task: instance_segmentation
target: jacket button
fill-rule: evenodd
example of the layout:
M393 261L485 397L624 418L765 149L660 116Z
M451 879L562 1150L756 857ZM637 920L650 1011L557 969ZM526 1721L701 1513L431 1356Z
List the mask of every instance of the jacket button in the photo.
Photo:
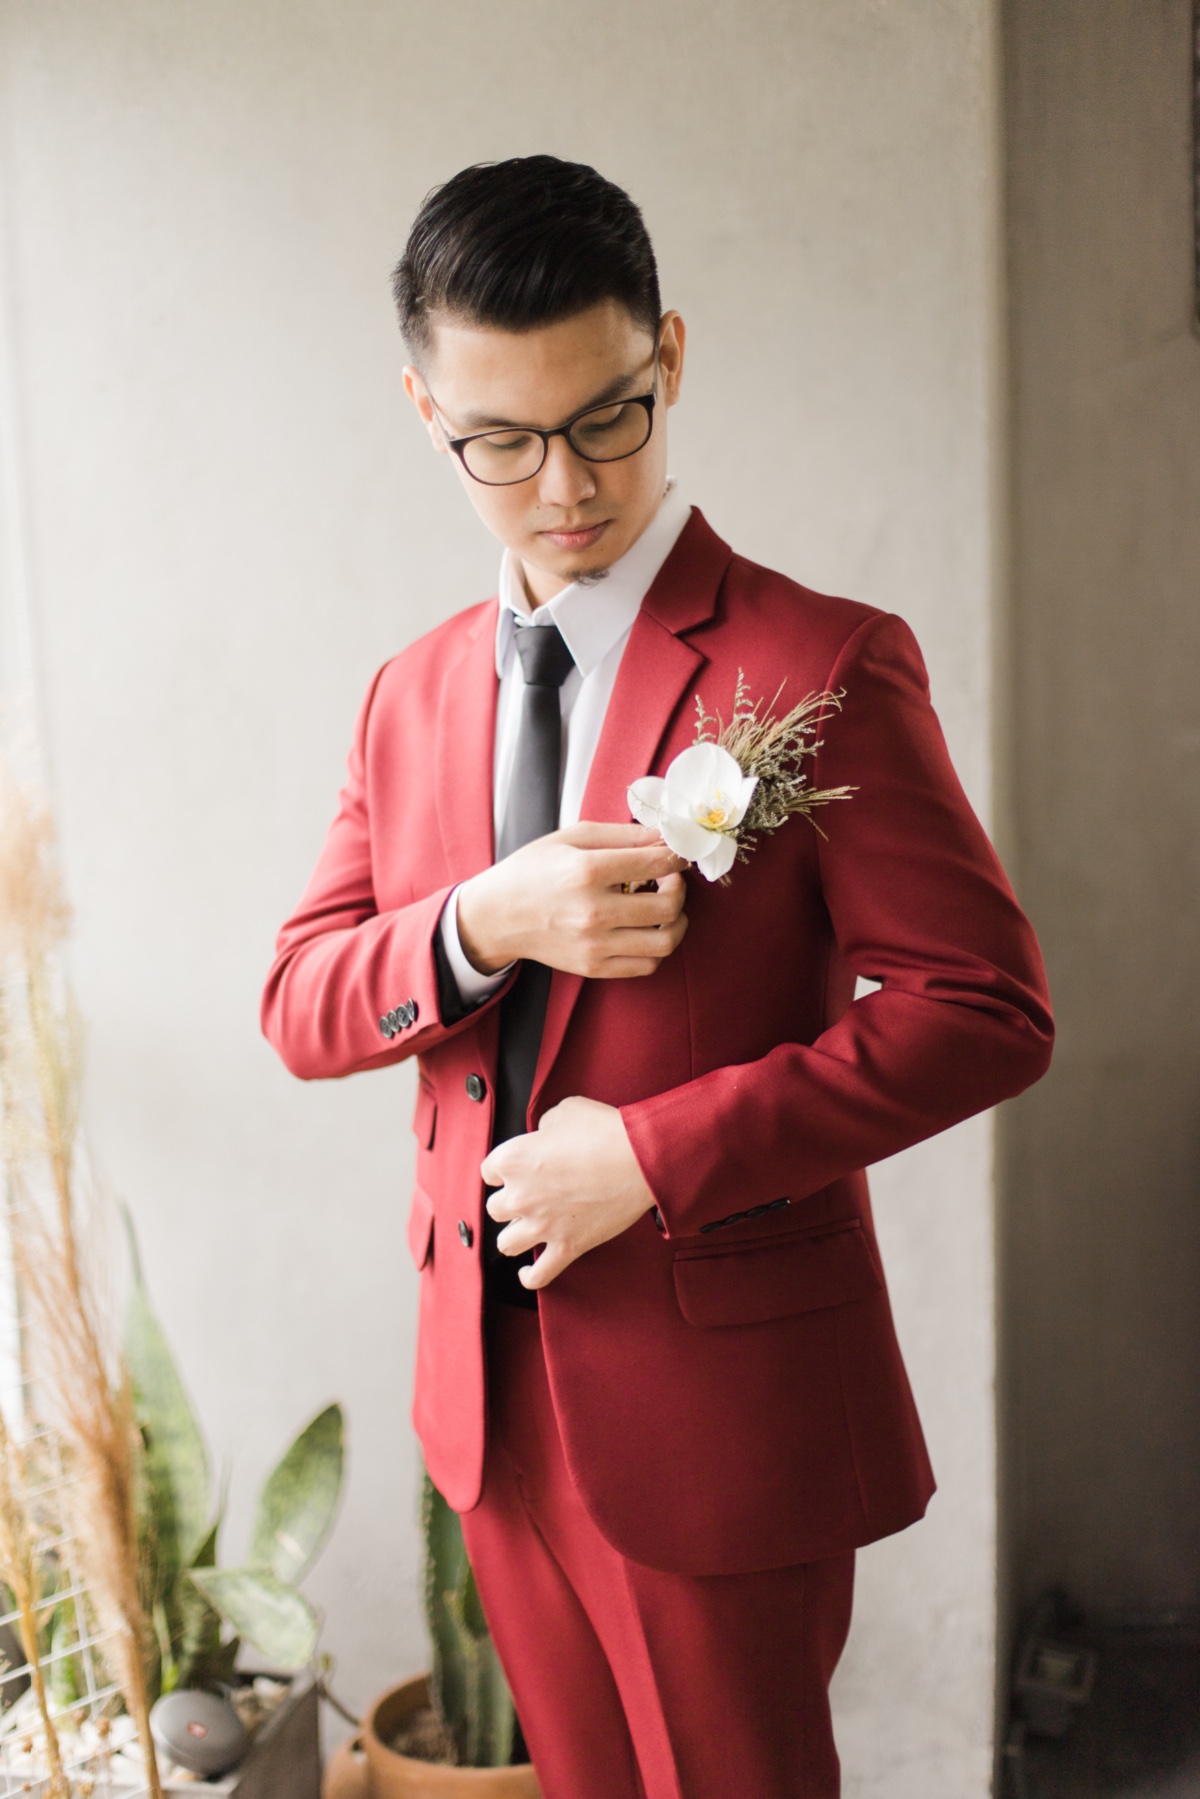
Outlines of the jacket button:
M390 1018L385 1015L379 1019L379 1027L383 1035L389 1039L395 1035L395 1030L391 1023Z
M486 1097L487 1089L484 1079L476 1073L471 1073L466 1076L465 1086L468 1097L473 1101L478 1103L483 1101Z
M473 1238L473 1232L469 1224L463 1220L459 1220L457 1224L458 1233L463 1246L468 1249L472 1248Z

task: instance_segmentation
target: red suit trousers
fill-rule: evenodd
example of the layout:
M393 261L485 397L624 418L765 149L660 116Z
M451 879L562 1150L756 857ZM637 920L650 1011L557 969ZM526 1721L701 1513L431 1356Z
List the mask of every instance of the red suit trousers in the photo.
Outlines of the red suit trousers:
M685 1576L631 1562L609 1544L589 1517L567 1470L549 1388L536 1311L500 1305L489 1336L491 1427L482 1499L461 1521L485 1609L546 1799L815 1799L837 1799L840 1783L827 1690L850 1626L854 1555L739 1575Z

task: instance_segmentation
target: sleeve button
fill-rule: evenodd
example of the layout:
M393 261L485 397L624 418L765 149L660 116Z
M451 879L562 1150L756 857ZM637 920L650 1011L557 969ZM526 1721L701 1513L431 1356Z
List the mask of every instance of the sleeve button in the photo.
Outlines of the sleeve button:
M460 1239L465 1248L470 1249L473 1243L473 1232L469 1224L464 1220L460 1219L457 1224L457 1228Z
M467 1075L465 1082L466 1093L471 1100L477 1103L481 1102L486 1098L487 1088L484 1079L476 1073L473 1072Z

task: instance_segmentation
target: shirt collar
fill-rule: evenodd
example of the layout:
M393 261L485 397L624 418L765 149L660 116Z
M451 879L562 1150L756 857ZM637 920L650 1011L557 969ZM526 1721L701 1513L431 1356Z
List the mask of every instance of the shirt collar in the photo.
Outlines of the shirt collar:
M499 591L500 603L496 634L497 675L503 677L518 617L524 623L552 622L557 626L582 676L588 676L632 626L644 598L685 526L692 510L672 479L652 520L628 551L611 567L605 579L592 585L570 584L545 605L531 609L515 559L506 548L502 558Z

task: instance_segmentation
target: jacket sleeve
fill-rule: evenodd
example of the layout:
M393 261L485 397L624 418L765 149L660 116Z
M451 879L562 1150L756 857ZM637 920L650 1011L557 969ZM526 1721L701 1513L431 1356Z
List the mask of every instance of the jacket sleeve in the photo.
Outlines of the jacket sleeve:
M843 710L826 718L813 788L852 784L858 791L818 815L827 836L819 851L822 888L838 949L855 974L882 983L810 1043L784 1042L753 1063L727 1066L622 1110L628 1134L669 1235L693 1233L785 1195L795 1201L1025 1089L1047 1070L1054 1035L1045 976L1035 936L955 775L930 699L924 663L910 629L897 617L877 614L853 632L834 665L828 685L845 693ZM796 818L784 830L812 828Z
M297 909L280 930L261 1006L262 1030L290 1071L302 1079L334 1078L393 1063L431 1048L501 996L501 988L479 1005L464 1005L447 962L439 928L442 910L456 883L449 883L409 905L380 913L374 892L366 745L378 675L360 711L338 809L312 877Z

